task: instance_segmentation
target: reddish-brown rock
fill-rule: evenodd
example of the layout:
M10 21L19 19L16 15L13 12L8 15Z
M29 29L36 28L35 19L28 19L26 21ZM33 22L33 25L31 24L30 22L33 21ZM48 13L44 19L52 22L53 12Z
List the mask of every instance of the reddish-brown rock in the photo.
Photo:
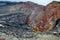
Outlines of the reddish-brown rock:
M56 24L56 20L59 19L60 19L60 2L52 1L54 2L52 2L46 6L44 6L46 7L42 9L42 11L37 14L37 13L34 13L33 16L34 16L33 18L31 15L30 25L33 27L34 31L44 32L48 32L53 29L54 25ZM35 14L37 15L35 16L34 17ZM37 8L37 10L38 10L38 9ZM43 11L44 10L46 11ZM44 12L44 13L43 14L43 12Z
M50 31L54 26L56 24L56 20L59 19L60 19L60 3L55 1L51 2L51 3L47 5L45 9L46 9L45 17L44 21L45 19L44 24L45 22L44 26L48 29L45 31Z

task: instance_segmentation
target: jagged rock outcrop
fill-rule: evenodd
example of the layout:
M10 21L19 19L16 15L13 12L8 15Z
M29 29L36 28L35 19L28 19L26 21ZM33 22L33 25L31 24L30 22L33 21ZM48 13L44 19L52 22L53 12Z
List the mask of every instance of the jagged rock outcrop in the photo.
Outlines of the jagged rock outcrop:
M18 29L18 26L19 28L23 28L28 30L28 29L31 30L31 29L34 29L32 31L34 30L34 31L39 31L39 32L49 32L50 30L52 30L53 27L53 28L56 22L56 20L60 18L60 3L59 2L56 2L55 1L51 3L46 6L42 6L42 5L37 5L38 4L32 3L32 2L19 2L19 3L17 3L15 2L15 3L12 3L12 2L2 2L2 3L5 3L2 5L0 4L0 17L1 19L0 19L0 24L2 24L8 27L9 26L9 27L17 27L17 29L15 29L16 30ZM9 30L11 30L8 28ZM28 27L28 26L30 26ZM30 29L29 28L30 27ZM20 32L18 31L18 32ZM32 27L32 28L31 28Z
M46 6L45 10L46 10L45 18L45 22L44 23L46 24L43 24L47 27L47 31L52 30L52 28L56 27L55 24L56 26L56 22L59 18L60 20L60 2L52 1L54 2L52 2Z
M36 16L35 16L35 12L33 16L35 17L33 17L31 18L30 23L34 30L35 31L44 32L48 32L54 28L56 24L56 22L59 18L60 20L60 2L53 1L52 3L51 1L51 3L44 7L44 11L37 14L36 12ZM44 13L43 14L43 12L44 12ZM40 15L40 13L41 13L41 14Z
M34 4L36 3L28 2L21 2L17 3L5 2L1 2L4 4L1 5L0 3L0 26L1 24L0 29L1 27L0 32L3 32L7 34L12 34L18 37L22 37L24 33L25 35L27 31L28 32L27 34L30 35L28 34L29 32L33 32L34 28L33 31L30 23L30 21L33 17L33 21L31 22L36 21L34 19L35 15L37 20L38 19L36 15L36 14L39 15L41 14L42 16L44 13L44 9L43 11L44 7L45 6ZM42 17L41 15L40 17ZM32 34L31 36L33 36ZM2 26L3 26L3 27L2 28Z
M38 16L40 14L42 15L43 14L43 8L45 7L41 5L38 5L31 2L20 2L20 3L17 3L15 2L14 4L13 2L1 2L1 3L4 3L4 5L0 6L0 16L8 15L9 16L10 14L13 14L15 18L15 15L14 14L19 15L20 16L22 12L23 15L26 15L26 16L21 16L20 18L22 18L19 20L20 22L24 22L27 19L30 20L30 18L34 18L37 13ZM16 18L11 21L16 20ZM17 19L19 19L19 17ZM2 11L2 10L4 10ZM13 16L11 15L11 16ZM26 17L26 16L28 16ZM17 14L16 13L17 13ZM20 14L19 13L20 13ZM7 17L8 18L8 17ZM6 19L6 18L5 19Z
M32 3L33 2L22 2L18 3L14 2L16 3L8 2L1 2L6 4L1 7L0 5L0 14L1 16L6 15L8 15L16 13L19 14L17 13L22 13L24 16L24 13L27 17L29 21L30 19L30 18L34 17L35 16L32 16L37 14L38 15L40 11L40 15L42 13L43 15L43 10L44 6L40 5L42 6ZM24 22L24 19L26 19L25 15L24 17L21 17L20 22ZM2 10L3 10L3 11L2 12ZM22 21L22 19L23 19L23 20Z

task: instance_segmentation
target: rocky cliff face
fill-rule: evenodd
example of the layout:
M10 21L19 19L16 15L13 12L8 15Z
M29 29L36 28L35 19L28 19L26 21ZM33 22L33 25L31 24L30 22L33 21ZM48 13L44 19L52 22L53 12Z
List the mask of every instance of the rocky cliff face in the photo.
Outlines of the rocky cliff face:
M16 2L15 3L12 3L12 2L2 2L0 3L0 32L3 32L7 34L12 34L18 37L22 37L22 35L26 34L27 35L27 34L29 35L34 33L30 33L31 32L33 31L31 26L32 26L30 21L32 19L32 22L35 21L36 19L39 19L39 18L37 18L37 15L40 15L39 17L43 17L42 15L44 14L44 10L43 9L44 9L44 6L41 5L37 5L38 4L32 3L32 2L19 2L19 3L16 3ZM31 35L33 37L34 35ZM34 25L35 23L33 23ZM41 15L40 14L41 14ZM36 18L36 19L35 18ZM38 23L38 22L37 22ZM29 33L28 33L29 32Z
M19 2L19 3L15 2L13 3L13 2L0 2L0 17L1 19L0 19L0 24L4 25L4 26L9 26L9 28L8 29L12 27L13 28L14 27L24 28L25 29L26 28L28 30L34 29L32 31L34 30L34 31L39 31L39 32L47 32L50 31L54 27L54 24L56 22L56 20L60 18L60 3L59 2L56 2L55 1L49 4L46 6L39 5L31 2ZM18 28L17 29L15 28L16 31ZM30 26L32 26L30 27ZM29 27L28 27L29 26ZM32 28L31 28L32 27ZM19 31L19 30L18 31Z
M49 27L47 31L51 30L55 25L57 20L60 19L60 2L52 1L54 2L52 2L46 6L45 11L46 9L45 18L45 26L47 27ZM48 26L46 26L46 25L47 25Z
M42 13L43 11L44 6L35 4L36 3L28 2L22 2L18 3L14 2L16 3L8 2L1 2L2 7L1 5L0 8L0 16L13 14L15 13L19 14L17 13L22 13L22 14L27 16L28 17L30 17L27 19L31 20L29 19L31 18L35 16L35 15L40 13L41 15L41 13L44 14ZM21 19L19 20L25 19L27 18L25 17L21 17ZM25 20L21 21L23 22ZM2 6L2 4L3 4L3 5ZM3 11L2 12L2 10L3 10ZM34 16L33 16L33 15L34 15Z
M56 2L56 1L51 2L51 3L44 7L44 11L43 10L40 13L36 14L36 17L34 12L34 18L33 17L31 18L30 23L35 31L39 31L39 32L41 31L41 32L48 32L54 28L54 26L57 27L55 25L57 20L60 19L60 2ZM44 12L44 13L43 13ZM41 13L41 14L40 14Z
M53 28L58 28L58 27L56 27L57 24L55 24L57 21L56 21L58 19L60 20L60 2L56 2L55 1L49 4L46 6L39 5L31 2L19 2L18 4L17 2L0 2L0 32L6 33L6 35L12 35L16 37L21 40L22 39L23 40L23 38L25 39L25 38L28 38L28 39L31 38L30 40L32 39L32 40L35 40L35 38L37 38L36 40L40 40L41 37L43 40L47 39L48 40L49 39L50 40L51 39L52 40L53 39L53 40L58 40L58 37L54 36L50 34L54 34L55 35L57 33L57 36L60 36L59 33L56 32L56 33L54 34L54 31L52 32L50 30L52 30ZM34 32L42 32L41 34L39 33L38 35L37 33ZM49 35L47 35L48 33L46 33L46 32L49 32ZM59 32L60 32L60 28L59 28ZM46 34L42 33L45 32ZM56 26L54 27L54 25ZM47 39L47 37L49 38ZM45 39L43 39L44 37ZM3 36L6 37L6 36ZM9 36L8 39L9 39ZM43 34L45 34L43 35ZM22 38L22 37L24 37ZM54 37L52 38L52 37ZM55 39L55 38L57 38ZM59 21L58 21L59 22ZM60 25L60 24L59 25ZM26 40L27 40L27 39Z

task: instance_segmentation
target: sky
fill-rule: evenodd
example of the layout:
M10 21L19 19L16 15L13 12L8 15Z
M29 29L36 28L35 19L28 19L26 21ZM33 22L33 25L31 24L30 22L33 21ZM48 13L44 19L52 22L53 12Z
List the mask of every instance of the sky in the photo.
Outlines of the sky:
M15 2L19 2L23 1L24 2L29 1L42 5L46 5L54 0L0 0L1 1L10 1ZM59 1L60 3L60 0L56 0L54 1Z

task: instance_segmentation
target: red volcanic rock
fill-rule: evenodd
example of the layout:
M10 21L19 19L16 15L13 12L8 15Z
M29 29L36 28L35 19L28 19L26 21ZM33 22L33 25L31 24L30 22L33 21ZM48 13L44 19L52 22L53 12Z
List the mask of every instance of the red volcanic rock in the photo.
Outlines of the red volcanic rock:
M49 32L51 29L52 31L52 29L56 23L56 20L60 18L60 3L58 2L52 1L54 2L52 2L46 6L44 7L46 8L43 8L40 10L37 9L34 13L34 10L33 13L32 13L29 21L29 25L31 25L34 30L34 31L45 32ZM38 11L38 13L35 12Z
M44 24L45 22L44 26L47 28L49 29L46 29L46 31L50 31L54 26L56 24L56 20L59 19L60 19L60 3L55 1L53 1L53 2L47 5L45 9L46 9L45 17L44 21L45 19Z
M11 13L22 13L22 14L25 14L23 16L20 14L21 15L21 17L19 16L19 18L17 17L12 19L11 21L13 21L13 22L18 22L22 24L25 24L27 22L33 28L34 31L39 31L39 32L49 32L50 30L52 30L53 27L54 27L55 24L57 19L60 19L60 2L55 2L55 1L52 2L46 6L42 6L42 5L37 5L38 4L32 3L32 2L21 2L16 4L16 5L14 4L14 5L3 6L3 7L0 7L0 13L2 14L0 16L7 15L7 14L11 14ZM3 10L3 11L2 11ZM25 16L24 16L25 15ZM12 17L12 16L11 16ZM6 18L5 18L6 19ZM28 19L28 20L27 19ZM27 21L26 20L27 20Z

